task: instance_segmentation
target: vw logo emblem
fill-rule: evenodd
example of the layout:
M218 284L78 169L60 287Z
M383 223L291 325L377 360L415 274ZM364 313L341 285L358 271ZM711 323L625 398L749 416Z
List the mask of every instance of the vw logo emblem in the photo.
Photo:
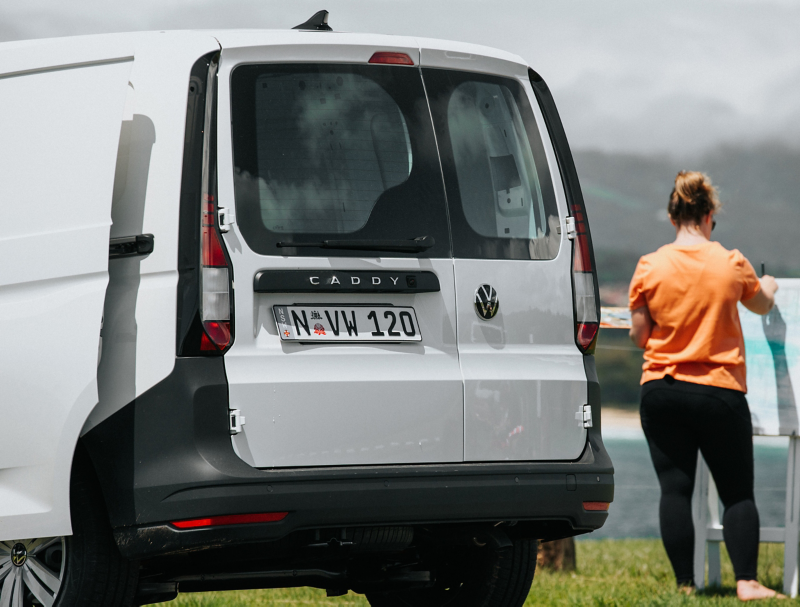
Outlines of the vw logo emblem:
M25 546L21 543L16 543L13 547L11 551L11 561L15 566L20 567L26 562L27 558L27 551Z
M476 312L481 319L485 320L489 320L495 317L499 308L499 303L497 294L494 288L487 284L483 284L475 291L475 306Z

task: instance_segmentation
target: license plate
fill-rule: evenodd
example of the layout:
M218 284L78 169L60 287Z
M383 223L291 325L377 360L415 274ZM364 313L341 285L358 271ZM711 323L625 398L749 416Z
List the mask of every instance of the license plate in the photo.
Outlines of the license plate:
M322 342L390 342L421 341L421 335L413 307L382 306L318 306L296 305L275 305L273 311L279 335L283 341Z

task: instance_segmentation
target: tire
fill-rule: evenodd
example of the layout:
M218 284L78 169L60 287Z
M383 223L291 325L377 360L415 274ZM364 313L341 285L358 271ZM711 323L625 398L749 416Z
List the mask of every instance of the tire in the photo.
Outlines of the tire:
M480 549L468 549L466 554L454 555L444 555L436 569L436 583L434 587L421 590L367 594L368 602L375 607L522 607L527 597L534 577L538 544L537 540L517 540L512 547L495 549L488 545Z
M101 607L127 607L132 605L138 579L138 563L129 561L120 554L111 530L102 494L90 460L83 450L79 448L75 457L71 487L71 506L73 535L66 538L66 559L65 582L63 590L54 607L82 606Z
M79 447L73 465L70 500L73 534L69 536L0 542L0 604L16 607L32 607L36 605L51 607L127 607L132 605L138 577L138 563L129 562L121 556L113 538L100 488L88 458Z

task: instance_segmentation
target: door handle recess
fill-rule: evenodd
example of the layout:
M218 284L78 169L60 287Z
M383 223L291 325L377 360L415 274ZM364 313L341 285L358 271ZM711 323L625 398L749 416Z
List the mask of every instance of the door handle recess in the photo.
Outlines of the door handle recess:
M115 259L138 256L145 256L151 254L154 248L154 236L151 234L142 234L140 235L112 238L109 240L109 259Z

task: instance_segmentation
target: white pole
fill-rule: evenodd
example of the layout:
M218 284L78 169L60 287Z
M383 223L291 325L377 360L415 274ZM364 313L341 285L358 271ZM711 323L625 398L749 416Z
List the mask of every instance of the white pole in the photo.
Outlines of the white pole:
M707 542L709 474L708 469L700 453L698 453L698 459L693 502L693 519L695 536L694 557L694 572L695 584L698 589L703 589L705 585L706 546Z
M708 555L708 586L721 586L721 570L720 547L720 541L713 539L709 539L707 547ZM719 508L719 498L717 489L715 483L705 462L703 462L707 477L708 489L708 497L709 519L707 528L722 529Z
M800 515L800 483L798 479L798 473L800 473L800 450L797 436L790 436L787 461L786 507L785 518L784 573L784 593L794 598L798 595L798 583L799 579L798 564L798 534L799 528L798 519Z

